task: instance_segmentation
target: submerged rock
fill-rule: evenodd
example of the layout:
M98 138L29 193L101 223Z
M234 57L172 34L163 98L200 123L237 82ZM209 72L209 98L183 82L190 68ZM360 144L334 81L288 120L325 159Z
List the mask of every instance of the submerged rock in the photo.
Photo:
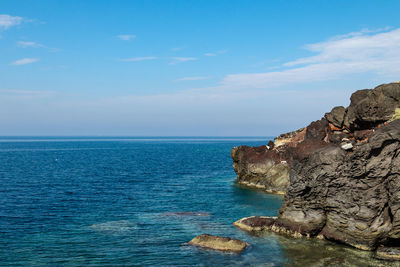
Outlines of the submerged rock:
M189 244L205 248L222 251L239 253L245 250L248 244L247 243L240 240L227 237L223 237L210 235L206 234L202 234L190 240Z
M186 211L183 211L179 212L165 212L161 215L164 216L181 216L194 217L198 217L211 216L211 213L205 212L198 212Z
M90 228L93 230L107 234L129 234L129 233L138 229L138 225L136 223L126 220L121 220L119 221L112 221L101 223L91 225Z

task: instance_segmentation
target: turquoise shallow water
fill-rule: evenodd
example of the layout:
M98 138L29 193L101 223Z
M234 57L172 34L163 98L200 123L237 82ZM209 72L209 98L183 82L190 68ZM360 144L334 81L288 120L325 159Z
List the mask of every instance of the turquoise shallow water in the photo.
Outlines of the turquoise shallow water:
M51 138L5 138L0 138L0 176L2 184L0 191L0 262L1 266L160 266L221 266L225 265L250 266L316 265L369 263L370 254L320 241L298 241L272 234L266 234L257 237L249 235L235 228L232 223L238 219L252 215L276 216L282 202L282 197L240 188L234 184L235 174L231 166L230 151L231 147L244 144L259 145L267 143L265 138ZM234 237L248 242L252 245L241 255L223 253L199 249L184 244L197 235L204 233Z

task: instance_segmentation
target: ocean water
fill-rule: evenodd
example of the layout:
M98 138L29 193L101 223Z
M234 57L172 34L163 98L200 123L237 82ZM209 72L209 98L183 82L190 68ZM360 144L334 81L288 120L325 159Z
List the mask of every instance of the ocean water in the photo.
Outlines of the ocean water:
M232 223L240 218L253 215L276 216L282 203L282 197L236 186L230 153L231 147L245 144L253 146L267 143L267 138L98 138L2 137L0 143L0 266L339 266L374 266L383 262L371 259L371 254L324 241L303 239L297 240L269 233L253 236L234 227ZM202 233L240 238L252 245L242 254L232 254L201 249L184 244Z

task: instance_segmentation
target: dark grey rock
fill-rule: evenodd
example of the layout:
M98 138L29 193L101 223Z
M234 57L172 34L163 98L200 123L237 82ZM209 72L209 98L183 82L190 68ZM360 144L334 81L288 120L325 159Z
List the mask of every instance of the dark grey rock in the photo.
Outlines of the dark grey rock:
M326 118L328 122L332 123L333 125L339 128L342 128L346 111L344 107L342 106L336 106L338 107L334 107L331 112L325 114L325 118Z
M330 146L315 152L301 162L296 162L292 167L290 185L277 221L290 228L304 227L303 234L317 235L321 234L327 238L345 243L361 249L372 250L379 244L383 244L386 240L400 237L400 166L400 121L395 121L375 131L367 143L358 145L353 153L348 153L336 146Z
M371 128L392 118L396 108L400 107L400 83L393 83L389 84L384 84L379 86L374 89L366 89L357 91L351 95L351 103L347 110L344 121L344 125L348 128L358 130Z

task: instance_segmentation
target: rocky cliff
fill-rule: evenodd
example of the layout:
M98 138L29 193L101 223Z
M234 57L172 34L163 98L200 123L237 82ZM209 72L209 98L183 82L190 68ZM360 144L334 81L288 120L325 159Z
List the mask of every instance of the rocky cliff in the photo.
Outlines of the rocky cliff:
M400 83L392 83L379 86L374 89L359 90L351 96L351 103L349 107L335 107L320 120L312 123L304 129L288 136L289 140L281 142L284 136L277 139L273 147L260 152L261 148L252 148L244 147L234 148L232 154L235 169L239 180L247 178L252 171L243 171L244 167L256 158L258 162L274 162L269 169L279 165L279 161L286 161L290 170L289 180L283 205L277 218L247 218L237 222L236 225L250 231L253 224L257 224L258 229L264 229L287 233L296 236L316 236L344 243L361 249L372 250L381 245L400 246L400 119Z
M240 184L262 188L269 192L285 193L289 184L290 179L289 174L292 163L302 161L315 151L330 145L337 145L350 152L356 143L364 143L368 140L368 136L376 129L400 117L399 101L400 97L400 82L378 86L374 89L367 89L356 91L351 97L351 104L346 108L341 106L335 107L322 118L299 130L288 133L282 134L266 145L258 147L241 146L232 148L231 155L233 162L233 166Z

